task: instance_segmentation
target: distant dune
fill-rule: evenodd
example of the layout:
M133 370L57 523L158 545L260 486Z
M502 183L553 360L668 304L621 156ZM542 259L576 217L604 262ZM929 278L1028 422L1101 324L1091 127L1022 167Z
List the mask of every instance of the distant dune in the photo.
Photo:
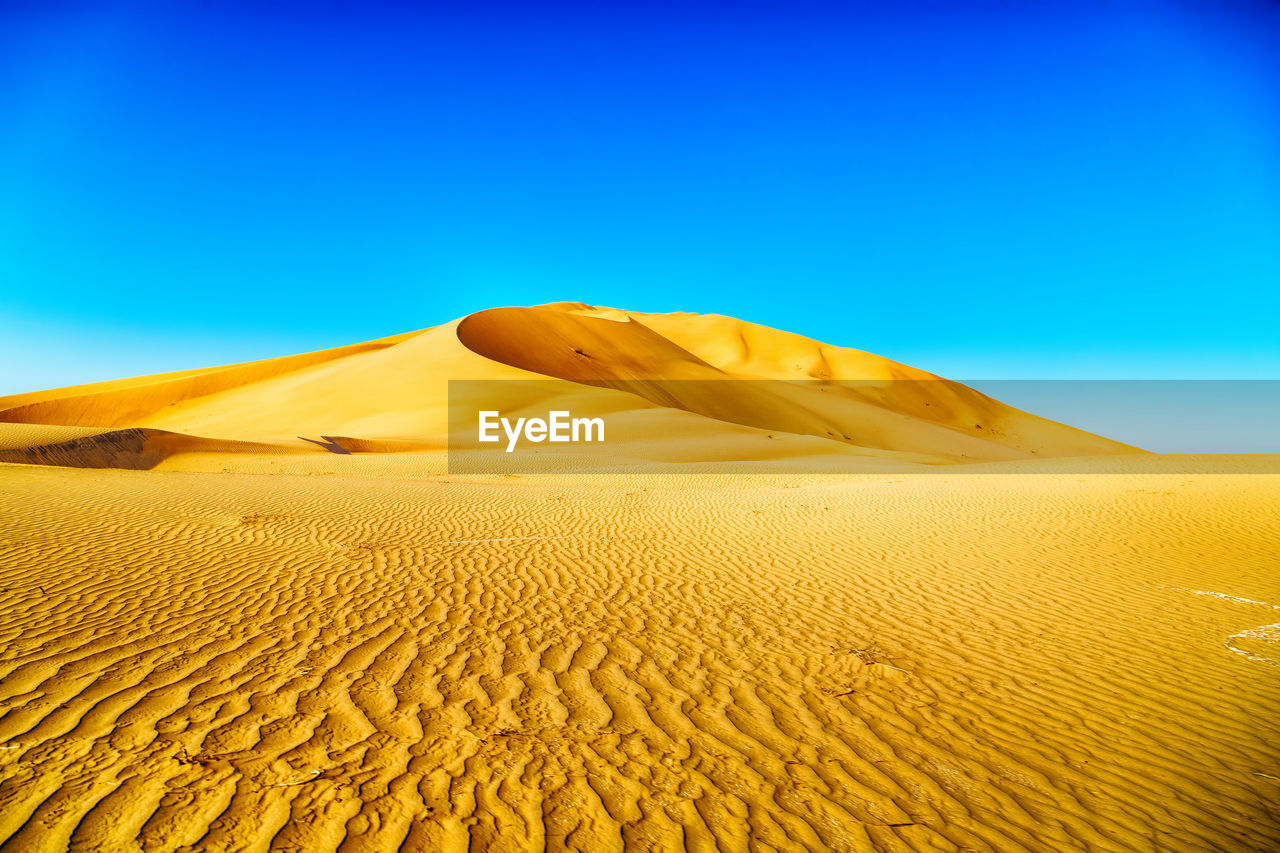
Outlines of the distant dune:
M444 326L305 355L0 398L0 853L87 851L527 852L715 851L1212 853L1280 850L1280 457L1162 457L1021 412L961 385L879 357L716 315L648 314L563 304L483 311ZM454 407L530 414L553 406L609 418L608 452L595 468L565 472L552 454L522 456L525 473L450 473L445 454L480 454L450 419L449 379L508 380L455 386Z
M962 385L880 357L717 315L633 313L563 302L535 308L500 308L480 312L446 325L336 349L245 364L128 379L0 398L0 424L34 424L103 429L148 430L132 434L147 450L121 451L119 467L151 467L182 453L190 464L206 464L219 451L237 454L243 470L245 445L280 456L324 452L326 444L362 453L444 448L448 443L448 379L565 380L577 415L633 413L620 419L609 449L635 459L688 461L717 438L734 444L739 458L756 459L825 453L917 465L1140 452L1134 448L1013 409ZM97 467L122 437L50 442L43 433L0 426L0 460ZM509 411L511 387L494 384L494 399L470 401ZM200 440L159 440L172 433ZM814 437L826 443L796 441L794 437Z

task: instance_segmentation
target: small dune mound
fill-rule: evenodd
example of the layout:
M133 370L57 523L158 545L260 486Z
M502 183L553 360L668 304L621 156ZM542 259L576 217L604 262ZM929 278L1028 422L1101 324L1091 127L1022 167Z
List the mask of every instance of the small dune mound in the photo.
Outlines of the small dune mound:
M111 431L105 428L81 427L45 424L7 423L0 422L0 451L17 450L43 445L57 444L78 439L83 439Z
M321 437L331 446L341 449L333 452L343 452L348 454L367 453L379 454L447 450L448 443L447 439L432 440L428 439L371 439L354 437L325 435Z
M136 470L149 470L173 456L183 453L278 453L280 449L254 443L216 440L146 428L92 431L87 434L55 441L39 441L23 446L10 436L0 451L0 462L80 468L112 468ZM56 428L42 427L43 434Z
M61 442L0 450L0 462L83 468L151 469L170 454L161 445L165 443L156 431L139 428L106 431Z

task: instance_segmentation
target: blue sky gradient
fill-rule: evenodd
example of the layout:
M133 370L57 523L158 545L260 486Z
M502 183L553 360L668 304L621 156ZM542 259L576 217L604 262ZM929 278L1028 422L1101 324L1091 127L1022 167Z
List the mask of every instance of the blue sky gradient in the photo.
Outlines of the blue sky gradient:
M720 312L887 356L956 378L1280 378L1280 4L1261 2L1066 3L746 4L172 4L103 2L4 4L0 20L0 393L289 354L430 326L488 306L574 300L639 310Z

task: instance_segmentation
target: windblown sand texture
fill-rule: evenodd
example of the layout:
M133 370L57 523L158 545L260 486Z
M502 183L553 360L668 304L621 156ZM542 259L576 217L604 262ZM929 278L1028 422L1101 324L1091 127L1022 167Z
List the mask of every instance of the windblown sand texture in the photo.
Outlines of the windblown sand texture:
M1276 457L1206 457L1209 472L1038 418L902 364L720 316L639 314L567 304L485 311L446 326L307 355L0 398L0 851L343 850L1273 851L1280 848L1280 464ZM618 417L630 472L496 476L446 475L447 379L548 379L576 387L573 406ZM819 399L807 383L776 398L731 381L715 397L675 398L669 380L883 380ZM775 474L677 473L701 452L781 463Z

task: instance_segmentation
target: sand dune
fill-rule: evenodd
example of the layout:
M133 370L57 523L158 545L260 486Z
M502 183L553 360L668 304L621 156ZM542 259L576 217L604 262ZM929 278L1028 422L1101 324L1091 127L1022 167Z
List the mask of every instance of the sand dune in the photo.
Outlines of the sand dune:
M895 451L911 462L951 463L1051 456L1132 453L1136 449L1013 409L959 384L865 353L836 347L725 317L697 315L642 315L569 303L537 308L493 308L440 327L301 356L0 398L0 422L104 428L146 428L216 440L249 442L289 451L324 452L318 436L342 436L361 453L448 445L448 379L503 380L491 405L508 411L519 407L515 380L530 379L528 403L546 403L546 395L571 396L575 413L638 412L634 458L683 459L689 453L664 445L675 456L665 456L647 439L656 433L669 436L742 426L763 431L830 440L832 454L863 449L873 461ZM750 447L751 459L772 452L790 454L789 444Z
M1271 851L1280 848L1280 669L1275 626L1280 599L1280 457L1178 459L1148 454L1010 408L964 387L887 360L718 316L641 314L563 304L483 312L448 325L322 353L0 399L0 851L392 850ZM501 380L502 403L531 409L555 398L615 418L629 465L609 473L488 476L444 473L449 378ZM856 460L862 473L799 473L797 459ZM776 463L773 473L735 474L739 460Z

